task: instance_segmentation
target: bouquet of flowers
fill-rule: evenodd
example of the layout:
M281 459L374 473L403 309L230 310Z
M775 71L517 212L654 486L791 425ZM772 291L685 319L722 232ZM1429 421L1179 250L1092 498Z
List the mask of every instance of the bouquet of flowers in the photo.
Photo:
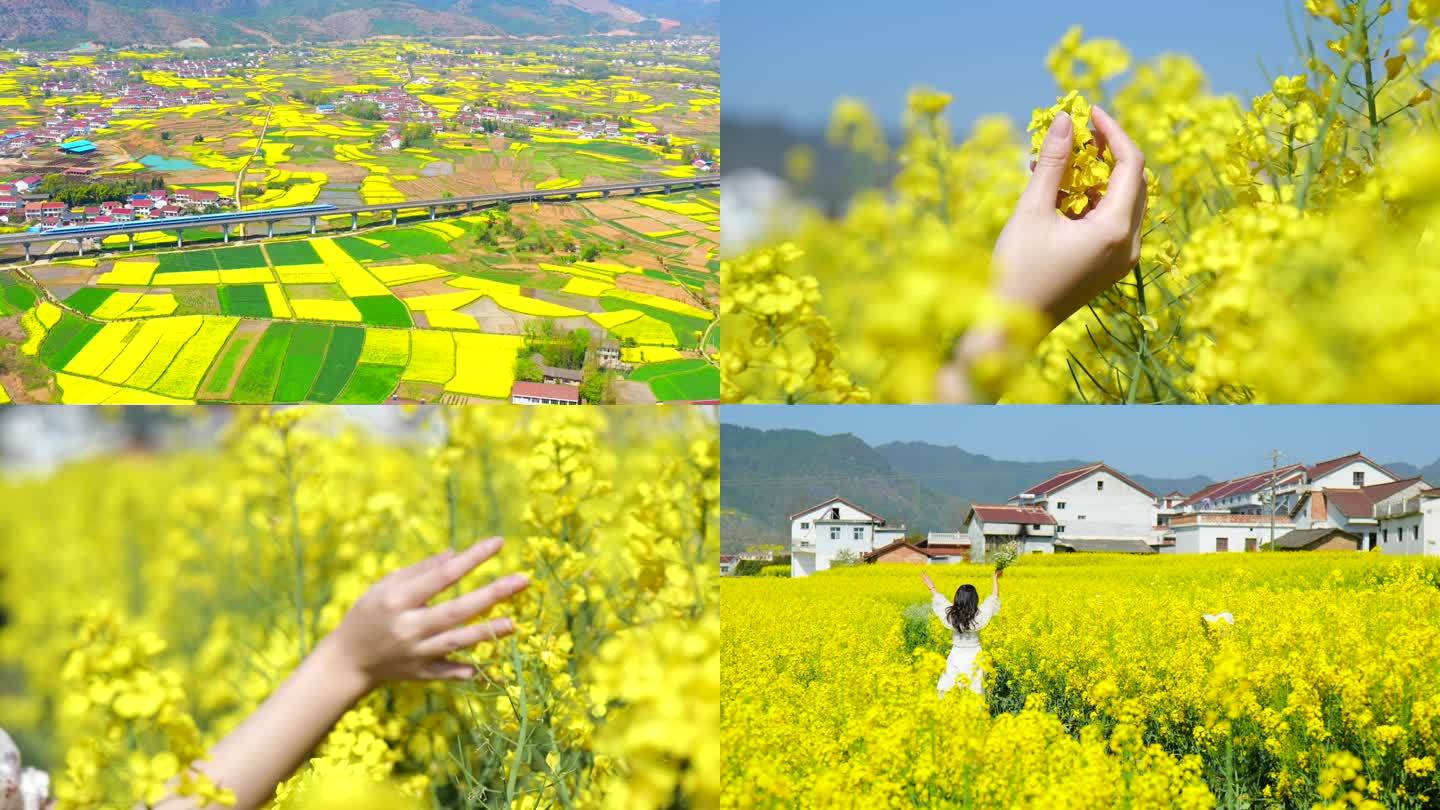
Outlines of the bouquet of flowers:
M1018 544L1010 543L999 546L988 554L988 560L997 572L1005 570L1017 561L1021 552Z

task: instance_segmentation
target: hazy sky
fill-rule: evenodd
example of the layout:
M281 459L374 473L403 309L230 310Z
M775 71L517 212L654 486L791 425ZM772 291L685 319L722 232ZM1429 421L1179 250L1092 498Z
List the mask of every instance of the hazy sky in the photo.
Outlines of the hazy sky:
M1057 90L1043 64L1046 53L1072 23L1084 26L1086 36L1117 38L1138 61L1171 51L1194 56L1211 79L1213 89L1247 98L1269 88L1260 60L1272 74L1300 69L1286 17L1287 5L1300 31L1306 17L1301 0L1127 0L988 2L968 0L897 0L875 3L825 0L724 0L722 92L725 116L761 115L808 127L824 125L835 97L847 94L865 99L886 121L897 122L908 87L926 82L954 95L952 121L964 128L980 113L1003 112L1025 125L1033 108L1051 103ZM1405 1L1399 1L1390 20L1393 31L1404 18Z
M1219 480L1269 467L1268 451L1276 447L1287 455L1282 463L1319 461L1361 450L1378 463L1404 461L1423 466L1440 458L1440 406L854 406L743 406L721 407L721 422L760 428L797 428L824 434L853 433L872 445L895 441L919 441L951 446L1005 460L1034 461L1068 459L1103 460L1125 471L1164 477L1205 475Z

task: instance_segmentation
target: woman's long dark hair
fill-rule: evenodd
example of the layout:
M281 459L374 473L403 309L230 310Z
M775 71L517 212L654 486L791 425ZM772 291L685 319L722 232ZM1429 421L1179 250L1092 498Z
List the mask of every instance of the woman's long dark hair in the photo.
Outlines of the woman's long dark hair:
M978 611L978 593L976 588L969 584L963 584L956 590L952 605L946 609L946 615L949 623L954 630L960 632L967 632Z

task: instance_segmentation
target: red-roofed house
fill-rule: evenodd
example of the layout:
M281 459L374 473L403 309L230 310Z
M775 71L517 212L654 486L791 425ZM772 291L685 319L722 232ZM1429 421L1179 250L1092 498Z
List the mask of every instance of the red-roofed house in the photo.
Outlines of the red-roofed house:
M861 555L861 559L867 563L903 563L928 565L933 564L952 564L966 561L970 554L970 544L952 545L934 545L927 542L910 543L903 540L897 540Z
M1086 551L1098 541L1142 541L1148 544L1155 538L1158 498L1139 483L1103 462L1097 462L1055 474L1011 498L1009 502L1012 506L1035 507L1043 510L1053 517L1055 524L1053 539L1056 543L1063 541L1085 541Z
M579 405L579 388L572 386L518 381L513 384L510 400L512 404L546 404Z
M895 541L904 541L905 525L890 526L885 519L856 505L841 497L837 496L790 515L792 576L799 577L828 569L839 554L848 553L858 557Z
M991 505L976 504L971 507L961 525L969 540L969 544L975 559L982 559L987 547L1019 543L1023 552L1053 552L1055 548L1057 522L1050 512L1039 506Z
M1378 545L1383 548L1378 513L1382 513L1392 505L1416 498L1431 487L1420 476L1350 489L1345 488L1319 487L1303 494L1290 513L1298 529L1327 528L1341 529L1360 538L1360 550L1368 550Z
M1395 474L1367 458L1361 453L1357 452L1345 456L1318 463L1306 469L1307 482L1313 487L1352 488L1365 487L1371 485L1392 482L1399 478Z
M16 190L22 193L28 193L36 189L41 183L43 178L39 175L32 175L19 179L15 184Z

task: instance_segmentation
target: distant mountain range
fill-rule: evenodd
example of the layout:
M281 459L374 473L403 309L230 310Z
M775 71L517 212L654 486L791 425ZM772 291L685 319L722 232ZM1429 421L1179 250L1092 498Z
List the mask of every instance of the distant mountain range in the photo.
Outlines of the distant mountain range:
M888 443L873 447L852 434L824 435L802 430L764 430L721 424L722 550L731 554L752 543L784 543L789 533L788 515L839 494L895 524L902 523L914 534L957 529L971 503L1001 502L1056 473L1100 460L1076 459L1035 462L1006 461L952 447L920 442ZM1123 469L1119 470L1157 495L1177 491L1190 494L1214 482L1208 477L1163 478ZM1384 465L1400 476L1420 475L1440 485L1440 459L1424 468L1400 461Z
M0 4L0 42L38 48L63 48L86 42L108 45L168 45L197 38L212 47L240 43L268 44L356 39L377 35L456 36L496 34L539 35L698 33L719 34L719 0L490 0L23 0Z

